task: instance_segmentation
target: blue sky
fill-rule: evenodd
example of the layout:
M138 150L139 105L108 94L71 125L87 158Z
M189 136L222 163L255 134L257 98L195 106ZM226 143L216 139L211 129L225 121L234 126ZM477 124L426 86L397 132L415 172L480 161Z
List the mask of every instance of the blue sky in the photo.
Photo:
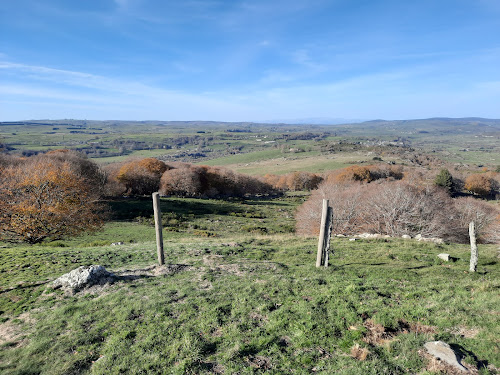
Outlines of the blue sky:
M14 120L75 118L88 119L253 121L303 118L396 119L479 116L500 119L500 0L249 0L245 1L191 0L175 1L163 0L0 0L0 121Z

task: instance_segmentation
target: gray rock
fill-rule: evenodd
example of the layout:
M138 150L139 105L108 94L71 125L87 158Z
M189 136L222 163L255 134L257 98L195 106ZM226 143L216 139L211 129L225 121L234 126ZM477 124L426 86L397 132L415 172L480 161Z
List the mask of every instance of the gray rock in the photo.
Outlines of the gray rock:
M445 261L449 261L450 259L450 254L442 253L441 253L437 255L439 258Z
M356 238L349 238L349 241L356 241Z
M435 243L436 244L444 244L444 243L443 239L440 238L424 237L420 234L419 234L415 236L415 239L418 241Z
M360 238L373 239L371 238L375 239L383 237L382 236L381 234L375 233L376 234L370 233L362 233L356 236Z
M401 236L403 237L401 238L406 239L411 239L411 236L409 235L405 235L407 234Z
M460 360L456 353L451 348L447 343L440 341L435 341L431 342L424 343L424 346L430 354L439 359L458 369L462 371L468 372L468 369L460 364Z
M123 242L122 242L115 242L110 244L113 246L125 245L124 244Z
M55 289L60 288L74 292L78 291L86 287L98 284L102 285L113 280L115 277L112 273L108 272L102 265L93 265L91 266L82 266L75 269L66 274L62 275L51 283L51 287Z

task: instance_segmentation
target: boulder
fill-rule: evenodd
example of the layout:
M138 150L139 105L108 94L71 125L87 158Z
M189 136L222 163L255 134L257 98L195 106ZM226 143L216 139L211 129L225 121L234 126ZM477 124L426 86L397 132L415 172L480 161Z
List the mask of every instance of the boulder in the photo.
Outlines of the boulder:
M443 361L456 368L462 371L468 372L468 369L461 365L460 359L452 348L446 343L442 341L435 341L431 342L424 343L424 346L430 354L442 361Z
M98 284L101 285L113 281L115 277L112 273L108 272L102 265L92 265L90 266L81 266L59 277L51 283L51 287L55 289L60 288L73 292L76 292L87 287Z
M444 244L444 240L440 238L423 237L421 234L419 234L415 236L415 239L418 241L435 243L436 244Z
M448 262L450 259L450 254L442 253L441 253L437 255L439 258L443 260Z
M411 239L411 236L405 234L404 236L403 234L401 238L406 239Z

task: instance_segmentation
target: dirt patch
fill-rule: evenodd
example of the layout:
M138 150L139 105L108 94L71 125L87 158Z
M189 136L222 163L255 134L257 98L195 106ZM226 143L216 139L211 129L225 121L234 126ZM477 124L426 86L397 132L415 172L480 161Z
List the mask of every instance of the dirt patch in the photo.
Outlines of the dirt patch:
M264 370L269 370L273 367L272 366L270 359L266 357L262 356L251 356L246 359L246 360L250 367L251 367Z
M455 327L449 331L451 334L460 336L464 338L472 338L476 337L480 330L475 328L469 328L462 326L457 326L459 327Z
M143 277L150 277L175 274L184 271L188 271L193 268L189 266L184 264L166 264L164 265L155 265L143 268L135 269L127 269L115 272L115 275L120 279L135 279Z
M385 330L387 329L383 326L374 322L370 318L364 322L363 326L367 329L367 331L362 340L371 345L378 346L382 345L391 340L395 336Z
M350 355L354 358L358 360L362 361L366 360L367 357L369 353L370 353L368 349L363 347L360 347L359 344L355 344L351 349Z
M220 263L220 262L223 258L223 256L221 255L206 255L202 257L202 260L204 264L210 267Z
M25 341L24 339L24 333L22 329L22 323L15 323L8 321L0 324L0 345L8 343L15 343L14 347L18 347L23 345ZM28 313L24 313L19 315L18 319L24 322L24 324L33 324L33 320Z
M257 312L254 311L249 313L249 318L257 322L259 326L264 326L264 323L268 322L268 317Z

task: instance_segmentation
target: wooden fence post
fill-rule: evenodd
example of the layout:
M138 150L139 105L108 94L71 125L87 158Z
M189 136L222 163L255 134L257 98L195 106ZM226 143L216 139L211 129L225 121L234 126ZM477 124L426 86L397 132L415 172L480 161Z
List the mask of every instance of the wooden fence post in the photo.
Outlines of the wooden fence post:
M469 271L472 272L476 272L477 265L478 261L478 251L476 241L476 236L475 225L474 221L471 221L469 225L469 232L471 249L470 266Z
M327 220L328 209L328 205L329 201L325 199L323 199L322 204L322 210L320 227L320 231L319 235L317 252L316 267L320 267L322 265L323 251L325 243L325 228Z
M320 228L320 232L318 242L317 256L316 263L316 267L324 266L328 267L330 241L331 233L333 225L333 209L329 205L329 200L323 199L322 211Z
M163 239L162 232L161 213L159 196L159 192L152 193L154 214L155 226L156 235L157 251L159 265L164 265L164 260Z

